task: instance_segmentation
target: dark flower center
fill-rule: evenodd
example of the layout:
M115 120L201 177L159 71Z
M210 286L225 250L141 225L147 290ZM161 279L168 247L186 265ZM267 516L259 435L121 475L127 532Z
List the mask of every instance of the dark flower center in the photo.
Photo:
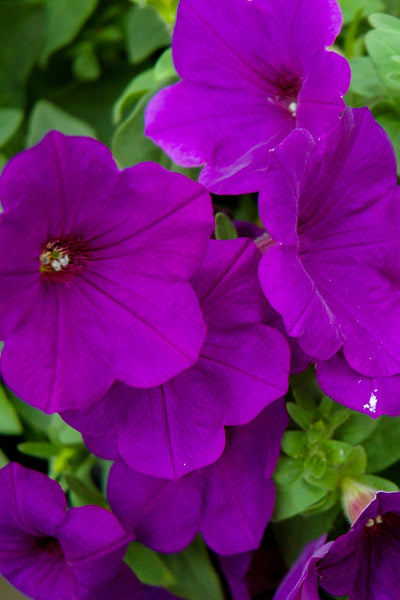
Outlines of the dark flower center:
M400 517L394 513L389 512L382 515L378 515L377 517L369 519L365 526L364 530L367 535L376 539L378 537L386 537L394 534L397 538L397 533L400 528Z
M276 91L275 95L274 102L291 113L292 117L296 117L297 101L299 92L301 88L301 78L292 74L285 75L281 75L277 76L274 82L274 86Z
M88 256L88 246L84 240L78 237L71 237L47 242L42 251L40 258L40 272L47 281L60 282L68 282L72 280L78 272L84 268L87 262Z
M63 555L63 551L58 539L51 536L46 536L42 537L35 537L35 546L40 552L44 552L52 555L53 556L59 556Z

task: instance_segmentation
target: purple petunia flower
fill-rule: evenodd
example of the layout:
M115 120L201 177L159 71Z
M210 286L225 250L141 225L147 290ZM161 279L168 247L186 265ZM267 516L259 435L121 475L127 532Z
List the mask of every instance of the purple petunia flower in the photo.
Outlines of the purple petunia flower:
M274 600L319 600L318 581L322 588L334 596L348 596L349 600L391 600L397 597L400 580L399 564L400 560L400 492L378 492L375 497L359 515L349 532L323 546L323 538L309 545L279 589Z
M183 81L160 91L150 103L146 113L146 133L178 163L187 166L205 165L199 180L208 188L217 193L241 193L259 190L261 179L266 167L269 151L296 127L304 127L317 137L337 120L344 108L342 96L346 93L350 80L350 69L344 58L324 49L333 43L340 30L342 20L339 4L334 0L220 0L180 0L172 47L175 66Z
M270 243L260 263L259 271L260 281L268 300L281 315L289 335L297 337L304 352L318 360L330 359L343 345L344 356L353 369L370 376L386 376L400 372L400 269L399 253L400 203L396 180L396 163L393 149L384 131L374 120L368 109L348 109L334 128L316 143L305 129L295 131L271 153L271 161L261 189L259 203L261 219L270 236Z
M89 138L68 137L53 131L38 145L13 158L3 172L0 182L0 197L5 211L0 217L0 306L2 315L0 337L6 342L1 359L2 374L12 390L24 400L47 412L87 406L103 395L116 378L140 387L157 385L195 363L204 339L205 328L197 298L188 281L206 252L213 222L210 198L201 186L180 175L168 172L158 165L148 162L123 171L118 170L108 149L99 142Z
M288 386L289 352L283 336L276 330L263 324L267 304L258 281L257 272L260 255L252 240L236 239L228 241L210 241L208 255L191 281L198 296L207 326L207 335L199 360L195 365L159 387L145 390L133 388L121 383L115 384L101 401L85 411L69 411L62 416L84 434L88 447L101 456L115 458L119 456L134 469L156 477L175 478L212 463L221 455L225 442L224 426L245 424L250 421L269 403L284 395Z
M374 418L384 415L388 415L393 417L400 416L400 374L384 377L367 377L350 368L341 351L327 361L322 361L316 365L316 376L321 389L334 400L354 410L365 413Z
M121 461L117 461L111 469L108 485L108 498L113 510L128 531L135 531L136 539L160 552L178 552L188 545L199 530L211 549L224 556L248 551L258 547L267 524L271 516L274 503L274 486L271 478L279 453L280 443L287 421L283 402L279 400L267 407L257 418L247 425L228 428L226 446L224 452L217 462L174 481L147 476L134 471Z
M97 505L68 509L65 496L59 484L40 473L26 468L16 463L11 463L0 471L0 573L22 592L37 600L89 600L92 588L108 584L112 592L110 582L121 575L125 578L122 560L129 542L134 537L127 534L113 514ZM141 598L133 595L126 598Z

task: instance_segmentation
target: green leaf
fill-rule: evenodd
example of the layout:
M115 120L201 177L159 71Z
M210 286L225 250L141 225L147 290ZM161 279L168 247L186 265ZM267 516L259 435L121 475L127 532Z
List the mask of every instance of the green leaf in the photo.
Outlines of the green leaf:
M288 412L293 421L297 423L302 429L306 430L312 424L313 420L313 414L307 411L307 410L296 404L289 401L286 406Z
M397 162L397 171L400 175L400 114L384 113L377 116L376 118L378 122L385 130L389 136L395 150Z
M384 3L379 0L339 0L343 15L343 24L345 25L351 22L359 11L362 10L362 15L367 16L376 11L384 10L385 8Z
M173 574L177 583L167 587L171 592L187 600L223 600L224 596L219 578L211 562L205 544L199 535L183 552L177 554L162 555L163 561Z
M6 392L5 388L0 381L0 434L5 435L18 435L23 432L23 428L17 413L12 403L9 399Z
M56 442L64 446L70 446L74 445L83 444L82 434L70 426L57 414L53 414L51 417L51 421L50 425L48 429L48 434L51 439Z
M65 112L53 104L45 100L39 100L36 104L31 114L28 130L27 141L26 145L29 147L37 143L43 138L45 134L52 130L57 130L68 135L78 135L83 136L96 137L96 133L92 127L83 121Z
M134 6L130 12L127 21L127 36L128 54L131 62L136 63L140 62L152 54L155 50L170 45L171 40L169 30L165 23L160 17L156 10L148 6Z
M47 18L46 35L46 40L41 55L41 63L44 65L51 54L62 48L73 41L86 21L94 11L97 5L98 0L46 0L46 14Z
M365 104L366 100L371 102L372 100L382 98L385 94L385 87L372 62L370 57L366 56L361 56L349 60L352 74L350 89L350 93L354 93L361 97L361 103Z
M25 442L18 445L18 450L23 453L31 456L47 460L48 459L57 456L62 451L62 447L60 445L48 442L43 442L40 441L36 442Z
M367 466L367 472L372 473L379 472L393 464L400 459L400 446L399 442L400 436L400 417L393 418L388 416L383 416L379 418L378 426L375 429L373 435L363 442L363 446L367 454L368 461Z
M164 562L163 556L158 554L154 551L138 542L134 541L129 544L124 560L132 569L140 580L146 584L166 588L177 585L177 581L174 575Z
M4 146L9 140L17 130L22 122L24 115L23 111L17 108L0 108L0 147Z
M350 411L350 416L335 432L335 439L346 442L350 444L356 445L360 443L371 435L377 426L379 421L359 412Z
M124 90L113 106L113 119L114 123L119 123L123 117L125 112L130 108L143 96L155 87L156 83L154 73L154 69L147 69L135 77Z
M140 6L143 6L147 4L154 7L160 15L166 22L171 24L175 22L178 0L146 0L131 0Z
M307 471L312 475L313 479L319 480L323 478L326 472L327 468L327 460L325 454L321 451L316 451L305 460L304 467L305 471Z
M392 32L400 34L400 20L388 14L382 13L384 14L371 14L368 19L371 25L376 29L383 31Z
M388 92L398 100L400 97L400 32L394 29L390 30L379 30L369 31L365 37L365 43L373 64L377 72Z
M14 107L16 102L23 104L25 91L23 87L33 68L38 58L43 39L45 12L42 6L21 0L17 2L0 2L0 38L1 42L0 55L0 102Z
M281 447L283 452L289 456L295 458L299 457L307 451L307 437L305 432L295 431L286 431L283 436L282 443Z
M310 484L303 478L301 477L289 484L282 484L276 481L276 500L273 521L280 521L294 516L304 511L314 504L318 502L327 494L327 490Z
M93 44L87 41L81 43L75 49L75 58L72 66L75 76L79 79L85 81L95 81L101 76L101 68Z
M118 127L112 140L112 151L114 156L120 167L125 167L132 166L143 161L150 161L161 162L163 154L162 150L144 135L144 112L153 92L150 92L142 97L129 117Z
M278 483L285 485L289 484L296 480L299 476L300 477L303 471L303 463L302 459L298 459L288 458L284 456L280 456L277 463L274 474L274 480Z
M217 240L223 240L236 239L238 236L236 229L230 218L224 212L220 212L215 215L215 236Z
M8 464L10 462L8 458L0 448L0 468L2 468Z
M367 456L365 451L362 446L355 446L349 453L346 458L345 465L345 473L355 478L365 472L367 464Z
M18 413L19 417L21 418L25 425L37 432L47 434L48 429L52 420L52 416L45 413L29 405L17 398L14 394L10 393L10 398L14 407Z
M167 48L169 49L165 50L157 61L154 68L154 76L156 81L161 81L170 78L174 78L179 79L175 69L172 57L172 48Z
M388 491L386 492L400 491L397 485L391 481L377 476L367 474L361 476L356 479L365 485L373 488L379 491Z
M64 477L69 489L72 492L81 500L83 505L92 504L107 508L108 505L107 501L99 490L95 486L84 481L75 475L67 472Z

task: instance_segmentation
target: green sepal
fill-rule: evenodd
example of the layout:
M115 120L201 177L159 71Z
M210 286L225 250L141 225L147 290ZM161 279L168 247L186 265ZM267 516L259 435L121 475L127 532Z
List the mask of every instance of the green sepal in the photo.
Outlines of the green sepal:
M357 478L358 481L365 485L373 488L379 491L394 492L399 491L399 487L393 482L383 478L373 475L368 474L364 474Z
M303 471L303 460L300 458L291 458L280 456L277 463L274 474L274 478L275 482L283 485L287 485L293 482L302 475Z
M307 430L313 422L313 415L307 410L296 404L292 402L288 402L286 405L287 410L292 420L299 425L302 429Z
M215 215L215 236L217 240L224 240L237 239L238 235L235 227L228 215L222 212L220 212Z
M307 443L307 437L305 432L301 431L286 431L283 436L282 441L281 447L282 451L290 457L297 458L301 456L306 452L308 448Z
M296 480L288 484L280 484L275 478L276 488L276 500L273 518L274 521L280 521L294 516L305 511L307 509L324 498L327 493L326 489L312 485L302 477L298 477Z

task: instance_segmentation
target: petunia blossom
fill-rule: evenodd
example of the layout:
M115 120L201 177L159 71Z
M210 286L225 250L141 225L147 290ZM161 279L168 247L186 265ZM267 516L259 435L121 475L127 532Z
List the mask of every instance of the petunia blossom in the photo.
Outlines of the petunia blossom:
M106 584L119 574L123 565L122 560L129 542L134 537L126 533L114 515L105 509L97 506L86 506L67 510L66 498L59 484L40 473L26 468L16 463L11 463L0 471L0 573L22 592L37 600L82 600L91 588Z
M297 338L303 351L318 361L330 359L342 346L346 360L354 370L369 376L385 376L400 373L400 239L398 233L400 226L400 203L394 151L386 134L376 122L368 109L347 109L340 121L316 143L305 129L295 131L271 153L271 161L262 185L259 201L260 217L269 235L269 244L264 244L265 252L259 266L260 282L268 300L282 317L288 334Z
M289 352L286 342L280 332L263 324L267 304L258 281L257 270L260 254L252 241L246 238L226 241L210 241L209 253L191 281L198 296L207 326L207 335L197 363L161 386L145 390L131 387L121 383L115 384L101 401L85 411L69 411L62 414L67 421L85 434L85 440L91 449L102 456L109 456L110 438L114 437L119 456L134 469L153 476L173 479L212 463L221 455L225 442L224 426L244 424L250 421L269 403L284 395L288 386Z
M227 0L180 0L172 46L175 67L182 81L160 91L150 103L146 113L146 133L178 163L187 166L205 165L199 179L212 192L236 194L258 190L267 162L269 150L282 140L296 127L304 127L317 137L337 120L344 108L343 96L346 92L350 81L350 70L346 60L337 54L325 49L332 44L340 31L342 20L340 9L336 0Z
M2 375L12 390L23 399L46 412L88 406L103 395L116 378L138 387L158 385L194 363L204 340L205 326L196 296L189 281L206 252L213 225L210 197L199 184L152 163L144 163L119 172L110 152L103 144L90 138L68 137L52 131L36 146L14 157L3 171L0 182L0 196L4 211L0 216L0 306L1 312L0 337L6 342L1 358Z
M174 481L147 476L134 471L121 461L117 461L111 469L108 484L107 494L111 507L128 531L134 531L138 541L160 552L179 552L192 541L197 532L201 532L207 544L216 552L223 555L230 555L249 551L259 546L266 526L272 514L275 496L273 483L271 478L278 458L281 439L287 422L283 401L279 400L269 406L249 424L228 428L226 447L220 459L209 466L191 473Z

